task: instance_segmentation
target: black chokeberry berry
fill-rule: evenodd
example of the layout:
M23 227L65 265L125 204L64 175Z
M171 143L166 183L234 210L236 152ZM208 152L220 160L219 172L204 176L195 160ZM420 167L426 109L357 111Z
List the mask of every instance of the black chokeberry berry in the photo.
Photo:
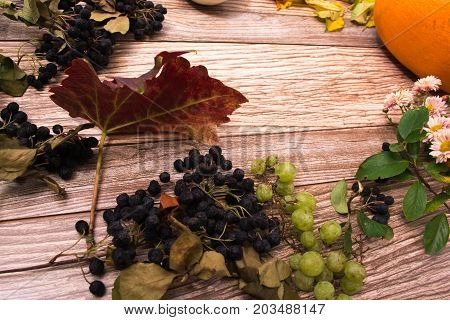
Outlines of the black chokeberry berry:
M391 196L386 196L384 200L384 203L389 206L393 204L394 204L394 198Z
M161 187L158 181L154 180L151 180L147 189L147 190L151 196L156 196L161 193Z
M227 171L231 170L233 166L232 167L232 162L230 160L226 160L222 162L221 165L222 170Z
M12 120L18 124L21 124L27 121L28 117L26 113L22 111L19 111L15 113L12 119L14 119Z
M168 183L170 180L170 174L167 172L162 172L159 176L161 182L164 183Z
M160 264L162 263L164 257L164 253L161 249L155 248L153 248L149 250L148 255L148 259L151 263Z
M179 159L178 159L174 161L174 168L177 172L181 173L183 172L185 168L184 169L184 164L183 160Z
M59 134L63 133L63 127L61 125L57 124L53 126L52 129L53 133L55 134Z
M93 258L90 262L89 265L89 269L91 273L92 274L98 276L103 275L105 271L105 265L103 261L97 258Z
M123 193L116 197L116 202L119 207L124 207L129 205L129 195L125 193Z
M372 220L381 224L387 225L390 216L389 215L389 214L384 215L376 214L372 217Z
M387 142L383 142L382 147L382 151L390 151L390 143Z
M371 189L367 187L364 187L361 193L362 196L365 197L366 197L370 196L371 192Z
M89 287L89 291L94 295L98 297L103 297L106 291L106 288L103 282L96 280L92 282Z
M88 235L89 231L89 224L84 220L80 220L76 222L75 227L76 230L79 234L84 235Z
M353 192L358 192L359 190L359 183L357 182L355 182L353 183L351 188Z
M19 104L15 102L12 102L8 104L6 108L13 114L17 113L19 110Z

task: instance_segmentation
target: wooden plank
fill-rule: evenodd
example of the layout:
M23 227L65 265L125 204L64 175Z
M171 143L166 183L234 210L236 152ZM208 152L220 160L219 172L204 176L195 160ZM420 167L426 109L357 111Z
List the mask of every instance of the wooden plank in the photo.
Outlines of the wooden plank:
M361 127L387 124L386 120L381 110L385 95L395 89L412 83L399 65L393 64L391 58L382 49L360 48L348 48L290 45L193 44L177 43L148 43L142 44L129 43L119 45L109 67L102 72L102 76L137 76L145 72L153 66L153 57L162 50L182 50L197 49L199 53L186 55L194 65L203 64L208 67L211 75L221 80L226 84L239 90L250 100L230 118L233 120L221 129L224 135L234 134L289 131L293 130L356 127ZM69 118L66 112L53 104L46 91L38 92L31 88L24 96L16 99L0 94L0 106L14 100L18 101L29 114L31 119L40 125L51 125L58 123L65 125L75 125L81 122ZM3 42L2 47L6 55L14 55L19 46L18 42Z
M313 18L313 10L304 6L276 12L274 1L262 0L251 1L231 0L217 7L209 7L201 6L182 0L163 1L168 10L164 24L163 32L148 40L153 41L219 42L266 43L306 44L348 46L361 47L375 47L379 46L374 28L370 29L354 25L347 20L345 28L340 32L329 33L325 32L325 24ZM22 24L8 20L1 16L0 32L5 40L27 40L39 37L42 32L36 28L28 28Z
M448 261L450 257L449 246L437 256L431 257L424 254L422 244L422 234L425 222L432 217L428 216L412 223L406 223L401 213L401 205L398 200L406 191L406 183L396 185L387 194L393 195L397 200L392 209L391 225L394 230L395 236L393 240L371 240L366 242L368 250L364 262L367 268L368 276L364 290L354 298L361 299L450 299L450 291L446 281L441 281L449 276ZM0 232L2 239L0 246L0 255L2 259L2 269L22 267L46 262L56 253L71 245L78 236L73 228L75 221L87 217L87 212L60 216L30 219L0 223ZM0 299L92 299L78 265L74 265L38 271L0 275ZM170 299L245 299L249 297L241 293L235 280L222 280L198 281L193 279L184 284L176 283L169 291L166 297ZM343 220L343 217L334 213L329 200L329 193L333 183L303 187L299 189L311 192L316 196L318 203L315 215L316 227L329 219ZM108 285L108 294L104 299L109 299L116 272L108 268L107 274L101 279ZM288 246L282 245L273 254L286 260L292 252ZM99 216L97 220L97 238L102 238L105 232L104 223ZM145 259L145 252L141 252L140 259ZM80 244L78 248L82 251L84 247ZM354 227L356 235L358 229ZM305 298L310 295L301 295Z
M394 133L385 127L372 128L314 131L302 131L290 133L235 137L223 137L221 141L225 156L231 159L236 167L248 168L255 158L264 157L269 154L278 154L281 159L290 159L299 169L295 182L297 186L334 181L353 177L360 163L368 156L379 150L383 140L392 140ZM144 143L136 145L118 145L106 150L105 156L102 187L99 196L98 209L113 207L116 196L123 192L132 192L140 188L146 189L150 180L156 178L162 171L173 171L172 164L175 159L185 156L193 144L186 141L170 140ZM90 210L92 187L95 171L95 164L93 159L90 164L82 167L71 180L62 183L68 192L66 198L62 199L36 181L28 181L23 184L0 182L0 221L84 211ZM182 174L174 174L173 179L179 179Z

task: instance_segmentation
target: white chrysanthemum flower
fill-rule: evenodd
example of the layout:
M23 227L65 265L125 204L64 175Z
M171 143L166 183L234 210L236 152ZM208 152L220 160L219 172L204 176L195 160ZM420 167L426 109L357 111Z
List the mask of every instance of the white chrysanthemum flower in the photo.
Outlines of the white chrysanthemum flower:
M397 91L386 96L384 103L384 108L387 110L391 110L398 106L401 107L405 107L413 103L414 101L414 97L413 93L409 90L403 89Z
M426 140L425 138L424 142L429 142L433 140L434 140L435 136L439 134L442 130L446 129L450 129L450 121L448 118L444 117L430 117L426 127L424 129L427 133Z
M439 133L435 135L434 139L432 142L430 155L436 158L436 163L446 163L450 158L450 129L444 129L439 132Z
M441 97L437 96L434 96L426 98L425 103L425 107L428 109L431 116L440 116L445 114L446 112L447 105L446 103Z
M434 76L428 76L420 79L415 82L413 89L414 92L420 92L437 91L442 84L441 80Z

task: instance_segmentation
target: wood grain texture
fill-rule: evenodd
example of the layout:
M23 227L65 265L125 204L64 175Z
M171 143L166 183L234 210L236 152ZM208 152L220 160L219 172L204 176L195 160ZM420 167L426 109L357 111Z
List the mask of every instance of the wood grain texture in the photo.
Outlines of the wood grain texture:
M400 87L410 85L411 81L400 66L392 62L390 55L383 50L370 48L349 48L291 45L207 44L163 43L123 43L118 46L107 69L102 72L102 76L137 76L152 68L154 56L161 51L188 50L195 49L199 53L185 55L195 65L202 64L207 67L211 75L243 93L250 101L232 115L232 121L221 128L221 134L228 135L278 132L294 130L373 126L386 124L386 119L381 111L384 98L391 91ZM31 119L41 125L52 125L57 122L66 125L75 125L81 122L70 118L65 111L53 104L46 91L38 92L31 88L22 98L16 99L30 115ZM2 42L2 50L8 55L14 55L20 44L16 42ZM14 99L0 93L0 106Z
M379 46L374 29L367 29L348 23L342 32L325 33L323 24L312 17L312 10L304 6L276 12L273 0L230 0L218 7L203 7L184 0L164 0L169 10L163 32L146 42L136 42L127 37L119 41L110 64L101 76L138 76L152 67L154 56L161 51L198 50L187 57L194 64L204 64L213 76L242 92L251 101L232 115L231 122L219 128L223 149L238 167L248 168L252 159L274 153L294 162L300 169L295 184L298 190L311 191L318 199L316 226L331 218L340 219L332 210L329 201L329 192L335 182L344 178L351 179L362 159L379 150L381 142L394 140L394 134L380 111L384 96L394 89L411 84L413 77ZM47 262L54 254L71 245L77 237L74 227L75 222L88 216L94 171L94 162L80 168L73 180L64 183L69 196L61 200L38 183L0 183L0 269L14 268ZM448 247L438 256L430 257L423 254L422 235L424 224L432 215L407 224L401 214L400 204L396 202L391 221L395 234L393 241L369 241L365 262L368 272L365 289L355 298L364 299L450 299L450 289L448 285L450 251ZM191 141L168 135L150 136L142 134L116 136L108 142L102 190L100 194L97 237L102 237L106 233L100 210L114 206L116 194L143 188L161 171L171 169L172 161L196 145ZM0 275L0 299L92 299L78 265L38 271ZM192 279L185 283L175 283L165 297L170 299L249 299L237 287L237 281L233 279L202 281ZM30 89L23 98L13 99L0 93L0 107L13 100L18 101L34 123L48 126L57 123L73 127L84 121L69 118L67 113L53 104L46 93ZM15 57L22 40L37 38L43 32L0 17L0 53ZM111 270L102 279L107 285L109 299L116 272ZM395 185L393 195L399 200L406 190L408 183ZM284 259L292 253L287 246L281 246L273 253ZM98 134L94 129L85 134Z
M270 154L277 154L282 159L290 159L299 169L295 182L297 186L334 181L353 177L360 162L370 155L379 150L382 142L394 138L394 133L386 127L314 131L300 131L292 133L223 137L221 143L225 156L233 161L236 167L249 168L253 159ZM123 192L133 192L138 188L146 189L151 179L157 178L159 173L165 171L173 172L172 163L178 157L186 155L193 144L186 141L171 140L128 145L118 145L106 150L102 185L97 208L102 209L113 207L116 196ZM88 211L90 207L92 188L95 171L95 160L88 165L82 167L70 181L62 182L68 193L65 199L60 198L41 184L34 181L28 181L22 184L1 182L0 187L0 203L8 203L0 209L0 221L75 212ZM182 174L174 174L173 179L180 178ZM353 153L350 157L349 150ZM369 141L367 137L372 137Z
M200 6L185 0L168 0L163 3L168 9L162 32L148 40L155 41L217 42L268 43L331 45L361 47L378 47L374 28L369 29L352 24L347 19L346 26L341 32L329 33L325 32L325 24L313 18L313 10L305 6L295 7L288 10L276 11L274 0L254 0L250 1L230 0L217 7ZM4 40L26 40L39 37L42 32L35 28L28 28L19 23L8 20L4 17L0 17L0 33Z
M448 247L437 256L432 257L424 255L422 243L422 234L425 223L431 216L407 224L401 213L401 205L397 202L392 208L391 224L396 235L392 241L380 240L366 241L365 263L367 267L368 276L364 290L354 298L361 299L407 299L414 298L427 299L431 298L450 299L450 292L447 282L443 280L450 256L450 251ZM56 253L71 245L78 238L73 226L78 219L86 218L85 212L52 217L45 217L0 223L0 232L2 239L0 246L0 255L2 259L2 269L27 266L46 262ZM25 298L30 299L87 299L91 297L87 291L87 286L81 274L80 265L86 269L86 265L80 264L37 271L5 275L0 275L1 299ZM169 299L245 299L250 298L238 289L236 280L230 279L202 281L192 279L185 283L175 283L165 297ZM316 228L329 219L346 220L334 213L329 200L329 192L335 183L325 183L296 189L311 192L316 196L318 203L315 215ZM108 294L105 299L110 298L111 290L117 272L109 268L107 274L101 278L108 285ZM407 183L391 185L392 191L386 191L397 199L406 192ZM286 260L293 251L287 245L281 245L273 254ZM104 222L98 217L97 239L101 239L105 233ZM141 251L140 259L145 259L145 251ZM76 249L84 250L81 243ZM356 236L359 228L354 227ZM303 293L303 298L311 297Z

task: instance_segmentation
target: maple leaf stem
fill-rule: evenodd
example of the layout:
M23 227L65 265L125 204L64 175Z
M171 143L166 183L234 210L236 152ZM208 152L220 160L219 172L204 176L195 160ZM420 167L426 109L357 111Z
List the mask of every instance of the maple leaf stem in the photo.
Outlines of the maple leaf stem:
M101 137L98 147L98 153L96 169L93 192L92 197L92 201L90 213L89 228L89 234L93 240L94 231L95 227L95 215L98 198L99 189L101 176L101 171L103 162L104 146L107 136L107 132L103 131Z

